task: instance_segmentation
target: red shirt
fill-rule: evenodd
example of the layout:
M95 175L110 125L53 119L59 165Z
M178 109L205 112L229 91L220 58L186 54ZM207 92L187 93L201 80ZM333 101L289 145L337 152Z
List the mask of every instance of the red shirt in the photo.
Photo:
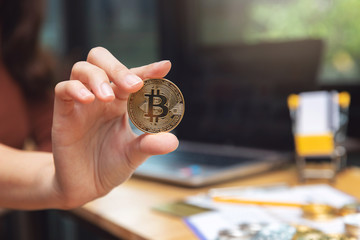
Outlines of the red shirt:
M51 151L51 131L53 107L53 97L50 96L42 101L37 102L26 100L19 85L14 81L4 67L0 61L0 143L16 148L20 149L24 147L25 140L30 139L34 141L39 150Z

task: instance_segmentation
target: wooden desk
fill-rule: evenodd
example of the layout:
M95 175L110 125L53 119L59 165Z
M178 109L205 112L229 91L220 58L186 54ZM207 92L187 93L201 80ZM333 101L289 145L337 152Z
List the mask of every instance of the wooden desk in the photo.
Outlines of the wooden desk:
M133 178L124 184L115 189L108 195L71 212L89 222L98 226L120 238L129 239L184 240L188 240L197 239L182 221L181 219L151 210L152 207L159 204L171 202L175 200L182 199L187 196L207 191L210 187L196 189L183 188L150 181L137 179ZM258 185L268 183L277 183L284 182L293 185L297 185L297 176L294 168L290 168L271 172L214 186L211 187L220 187L243 186ZM360 168L350 168L340 173L334 186L335 187L360 199Z

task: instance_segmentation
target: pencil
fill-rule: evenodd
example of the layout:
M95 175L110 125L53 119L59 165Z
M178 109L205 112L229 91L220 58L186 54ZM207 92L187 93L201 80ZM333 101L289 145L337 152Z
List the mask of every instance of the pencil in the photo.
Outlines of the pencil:
M293 207L295 207L300 208L305 206L304 204L296 203L277 202L260 201L252 200L246 200L237 198L223 197L216 197L216 196L212 198L215 202L232 203L237 204L250 204L257 205L274 206Z

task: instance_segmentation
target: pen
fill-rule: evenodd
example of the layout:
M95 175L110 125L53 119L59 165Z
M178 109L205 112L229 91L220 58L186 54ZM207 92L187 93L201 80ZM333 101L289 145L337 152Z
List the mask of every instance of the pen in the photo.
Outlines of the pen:
M305 206L304 204L296 203L277 202L263 201L250 200L238 199L240 198L222 197L216 196L211 198L216 202L232 203L237 204L248 204L261 205L274 206L293 207L301 208Z

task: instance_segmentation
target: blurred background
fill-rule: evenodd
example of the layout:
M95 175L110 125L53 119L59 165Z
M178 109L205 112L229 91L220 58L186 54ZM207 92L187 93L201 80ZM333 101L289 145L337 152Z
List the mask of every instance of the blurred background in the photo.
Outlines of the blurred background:
M268 117L279 111L278 115L289 114L266 104L270 100L281 105L286 105L286 98L289 93L319 89L349 91L352 97L348 133L350 137L360 137L360 127L356 124L360 118L359 104L360 64L360 25L356 23L360 17L358 11L360 4L357 0L342 1L338 0L213 0L170 0L82 0L70 1L48 0L46 20L43 28L42 39L45 46L52 51L58 60L60 80L67 79L72 65L77 61L86 59L87 52L94 46L102 46L108 49L129 68L164 59L172 60L173 67L168 77L180 87L188 104L185 117L178 129L178 137L187 139L189 133L198 140L210 139L216 134L209 134L207 129L212 128L218 124L208 121L211 110L207 110L203 103L214 97L214 90L217 94L230 95L232 109L241 109L249 118L243 119L242 125L253 124L253 118ZM235 114L233 110L221 107L230 105L221 96L211 103L211 109L217 109L217 122L225 122L229 127L239 123L230 121L229 112ZM290 132L275 146L267 146L287 149L293 145ZM254 115L250 110L255 98L264 102L262 109L256 109L263 115ZM232 130L238 138L240 130L243 138L236 141L243 144L253 132L246 133L247 128ZM288 122L280 121L277 126L260 126L264 130L274 127L291 129ZM265 99L266 94L273 96L278 95L279 99ZM219 90L219 78L226 79ZM265 142L258 147L265 147L269 141ZM191 125L200 121L202 125ZM226 143L234 139L224 139ZM216 137L221 137L220 130Z
M42 43L56 58L60 81L68 79L72 65L77 61L86 59L88 51L93 47L102 46L106 48L128 67L134 67L165 59L171 60L174 66L168 77L178 85L183 92L187 105L186 115L176 132L179 137L186 139L190 134L198 140L214 142L220 138L226 143L243 144L253 133L236 127L238 117L235 112L225 106L233 105L251 118L243 120L242 125L253 124L255 120L280 115L289 115L285 110L287 94L319 89L346 91L350 92L352 98L350 108L348 132L349 137L356 140L360 137L360 65L360 1L352 0L168 0L47 0L45 20L42 33ZM0 227L0 231L6 239L113 239L113 237L92 226L77 221L65 213L58 211L44 211L31 214L16 212L7 217ZM282 137L270 147L260 140L256 143L260 147L288 149L293 146L290 121L261 127L262 132L269 128L285 128L289 130L287 135ZM253 101L264 100L263 108L255 110L251 108ZM228 138L220 134L224 131L234 131L233 137ZM216 122L209 121L211 112L216 112ZM231 126L230 130L222 129L216 132L221 127L219 123L225 126ZM273 106L268 105L269 101L281 107L281 111ZM358 162L350 160L349 164L358 165ZM266 98L271 95L279 98ZM216 101L211 99L216 95ZM24 230L19 232L19 227Z
M164 41L164 34L178 37L187 45L207 46L245 44L256 44L262 42L277 42L301 39L320 39L324 41L325 48L318 74L317 80L319 85L338 84L356 84L360 82L360 25L356 22L360 18L358 11L360 4L357 0L344 1L336 0L304 0L300 1L286 0L226 0L222 1L214 0L177 1L145 0L83 0L69 1L47 0L47 13L42 35L43 43L56 54L59 59L73 61L84 59L88 51L95 46L103 46L107 48L126 65L130 67L146 64L163 58L164 49L173 47ZM166 24L173 25L173 29L166 29Z

